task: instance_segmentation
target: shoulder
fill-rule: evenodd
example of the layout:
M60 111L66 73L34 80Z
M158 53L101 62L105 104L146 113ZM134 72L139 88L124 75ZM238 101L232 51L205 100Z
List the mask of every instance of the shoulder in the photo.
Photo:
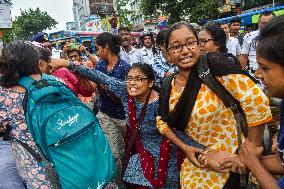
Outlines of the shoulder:
M124 59L120 59L119 63L123 68L130 69L131 65L125 60Z
M95 67L96 69L104 67L106 64L106 62L102 59L100 59L98 63L97 63Z

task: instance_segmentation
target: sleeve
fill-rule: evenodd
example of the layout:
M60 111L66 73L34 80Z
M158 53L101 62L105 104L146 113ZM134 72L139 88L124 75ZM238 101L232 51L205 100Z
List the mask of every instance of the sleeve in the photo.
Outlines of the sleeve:
M248 55L250 50L251 41L249 36L245 37L244 38L243 45L241 50L241 54L245 54Z
M4 132L6 128L6 126L8 122L8 116L9 114L7 106L4 104L10 104L11 102L11 100L7 98L6 97L5 95L1 94L0 99L0 132Z
M224 76L220 78L218 78L219 80L223 85L240 103L246 115L248 126L251 127L258 126L269 122L272 120L272 116L269 103L269 99L254 82L248 77L244 75L240 74L232 74L230 75Z
M152 67L155 73L158 78L164 78L165 73L170 69L168 68L165 66L164 66L162 61L160 57L158 57L158 55L154 57L154 61L152 65Z
M112 92L120 98L125 98L126 95L127 97L127 90L125 82L116 78L112 77L109 76L95 69L91 69L81 65L77 65L72 62L70 62L70 66L69 68L76 71L88 79L98 84L103 84L108 86L110 91Z
M156 119L156 124L157 128L161 134L162 134L168 130L166 129L170 129L169 128L166 122L162 121L161 116L157 116Z

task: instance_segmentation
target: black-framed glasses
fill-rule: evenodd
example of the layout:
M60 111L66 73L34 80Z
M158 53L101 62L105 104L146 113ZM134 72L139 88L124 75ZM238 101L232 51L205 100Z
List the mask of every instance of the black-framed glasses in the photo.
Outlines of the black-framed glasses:
M136 78L126 78L126 80L124 80L128 83L132 82L132 81L136 83L142 83L144 80L148 80L150 78L142 78L138 77Z
M189 50L196 48L198 43L197 41L188 41L190 42L186 42L185 44L177 44L169 47L168 49L174 53L181 52L184 46Z
M199 39L199 45L200 47L204 47L205 44L210 41L214 41L214 39Z

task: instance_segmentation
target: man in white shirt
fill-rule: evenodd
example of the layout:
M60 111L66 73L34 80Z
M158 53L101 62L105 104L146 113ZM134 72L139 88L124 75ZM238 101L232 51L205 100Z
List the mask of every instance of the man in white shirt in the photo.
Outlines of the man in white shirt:
M223 30L225 32L227 39L226 44L227 50L228 48L228 53L230 53L236 56L236 57L240 57L239 56L241 52L241 47L238 39L234 37L232 37L230 36L230 32L229 27L227 23L222 23L220 26Z
M120 58L125 59L131 66L133 63L137 63L142 61L142 55L139 50L131 46L131 33L129 28L125 27L120 27L118 30L118 34L120 37L122 42L121 47L122 45L122 49L121 50L125 52L128 55Z
M241 64L243 69L248 69L251 74L253 75L256 69L258 68L258 64L256 60L256 48L258 40L259 33L261 29L265 26L265 24L271 20L275 15L273 12L265 12L260 15L258 24L259 28L257 31L249 32L251 33L247 34L244 36L244 40L241 52L240 61Z
M258 41L259 33L262 28L276 15L272 12L265 12L261 14L259 18L258 25L259 29L256 31L251 32L245 35L240 57L240 61L242 68L248 70L249 74L254 77L254 74L257 69L259 65L256 60L256 49ZM258 86L263 90L264 90L264 86L260 80L259 81Z
M142 54L142 62L147 64L152 65L154 60L153 52L152 47L153 49L154 39L153 35L152 33L148 31L144 31L141 36L141 39L143 47L144 48L140 49L140 53Z

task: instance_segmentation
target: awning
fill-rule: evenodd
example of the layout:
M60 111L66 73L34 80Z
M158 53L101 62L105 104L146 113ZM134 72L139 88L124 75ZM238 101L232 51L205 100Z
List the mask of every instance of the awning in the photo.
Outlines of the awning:
M241 14L236 16L228 17L220 19L214 20L217 22L229 23L232 19L237 17L241 19L242 21L242 25L249 25L253 23L257 23L258 21L259 16L264 12L270 11L275 13L277 16L282 15L284 14L284 5L280 5L282 6L271 7L264 9L259 10L250 12L250 13Z

